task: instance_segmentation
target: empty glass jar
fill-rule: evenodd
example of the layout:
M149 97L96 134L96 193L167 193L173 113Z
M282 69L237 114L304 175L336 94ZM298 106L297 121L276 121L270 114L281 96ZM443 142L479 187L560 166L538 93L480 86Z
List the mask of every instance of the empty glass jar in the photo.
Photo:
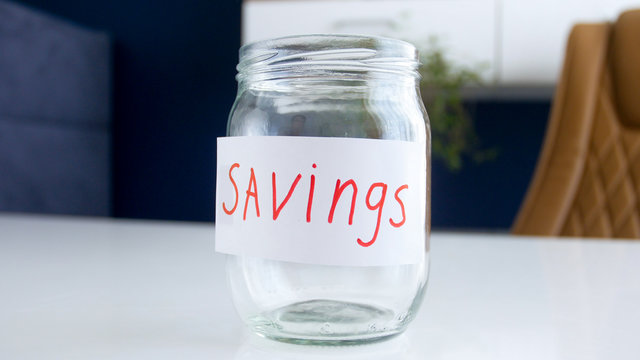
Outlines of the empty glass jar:
M315 261L301 261L240 251L228 257L227 271L235 305L244 322L255 332L270 338L288 342L318 344L342 344L366 342L387 338L402 332L414 317L423 297L428 274L430 199L430 136L428 119L419 93L416 49L408 43L385 38L356 36L314 35L282 38L250 44L241 48L237 79L239 84L238 94L228 121L228 137L244 137L248 142L264 137L280 137L276 141L302 137L276 156L286 165L288 158L305 153L304 141L320 137L337 142L320 151L315 146L311 155L328 156L345 141L372 139L361 144L379 149L389 145L411 145L412 158L399 153L388 166L369 158L370 151L344 156L358 156L382 176L391 168L415 175L416 183L368 182L357 183L360 191L352 199L348 179L356 177L330 178L321 171L332 161L337 168L342 156L332 156L330 161L309 161L308 168L317 172L310 182L307 174L292 185L293 175L276 189L276 174L247 181L239 178L242 170L248 175L249 165L238 163L226 168L218 167L218 182L230 190L228 196L218 193L217 218L217 226L244 226L253 220L278 228L278 215L288 211L287 207L276 208L290 189L292 203L296 196L307 206L307 221L302 215L291 224L302 229L292 241L303 242L308 235L317 243L334 241L340 230L324 233L325 226L352 228L345 215L336 214L335 223L322 206L347 207L350 199L359 205L352 205L352 216L371 216L371 229L376 224L375 235L337 242L366 255L385 244L407 244L404 254L387 263L379 254L376 261L350 264L348 258L338 261L320 251L312 250ZM314 186L319 189L323 180L333 195L322 205L316 192L314 220L322 223L317 228L309 218ZM268 250L277 247L273 232L265 231L256 233L256 240ZM260 163L262 154L271 148L263 145L263 151L252 149L250 158ZM229 231L224 237L243 236L239 231ZM421 210L409 209L409 200L417 203ZM344 170L356 172L357 161ZM220 220L224 216L237 216L232 220ZM286 229L277 238L290 236ZM216 241L227 241L217 232ZM273 211L270 203L273 186Z

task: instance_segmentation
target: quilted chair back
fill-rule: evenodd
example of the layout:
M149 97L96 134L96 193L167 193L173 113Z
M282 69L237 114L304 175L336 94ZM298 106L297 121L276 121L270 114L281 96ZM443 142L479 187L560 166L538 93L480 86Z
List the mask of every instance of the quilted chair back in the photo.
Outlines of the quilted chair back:
M568 40L562 74L557 87L552 110L541 154L529 189L512 228L513 233L530 235L635 238L640 238L640 9L623 13L614 24L581 24L574 26Z

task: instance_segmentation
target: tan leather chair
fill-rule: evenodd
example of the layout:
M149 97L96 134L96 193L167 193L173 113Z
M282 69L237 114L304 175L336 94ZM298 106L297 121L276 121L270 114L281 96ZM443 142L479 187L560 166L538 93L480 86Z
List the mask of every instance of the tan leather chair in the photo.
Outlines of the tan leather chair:
M632 238L640 238L640 10L623 12L615 23L581 24L574 26L569 37L562 74L557 87L552 110L543 146L534 176L512 229L512 233L537 235Z

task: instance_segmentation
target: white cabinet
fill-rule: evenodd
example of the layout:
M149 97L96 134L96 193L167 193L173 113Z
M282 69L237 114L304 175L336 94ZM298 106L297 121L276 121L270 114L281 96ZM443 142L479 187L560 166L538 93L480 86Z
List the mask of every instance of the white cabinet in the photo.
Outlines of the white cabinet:
M525 96L550 96L564 56L564 46L571 26L578 22L613 21L622 10L640 6L640 1L620 0L374 0L350 0L334 1L312 0L284 1L255 1L245 1L243 8L243 25L242 34L244 43L275 37L298 34L325 33L368 34L394 37L410 41L420 48L427 46L430 37L436 36L449 55L457 64L484 69L483 76L486 81L497 85L491 91L496 95L521 94Z
M540 85L553 84L558 76L563 61L566 41L573 24L581 22L592 22L615 21L619 13L627 9L640 6L640 1L616 0L501 0L497 5L502 7L500 20L497 24L500 35L499 44L501 55L498 78L502 84L517 85Z
M243 7L243 20L242 37L244 43L270 38L298 34L328 33L365 34L392 37L410 41L419 48L428 46L430 38L435 36L451 57L457 63L469 66L481 66L485 68L484 77L490 80L496 76L495 61L495 0L469 0L427 1L423 0L377 1L356 0L348 1L315 1L247 1Z

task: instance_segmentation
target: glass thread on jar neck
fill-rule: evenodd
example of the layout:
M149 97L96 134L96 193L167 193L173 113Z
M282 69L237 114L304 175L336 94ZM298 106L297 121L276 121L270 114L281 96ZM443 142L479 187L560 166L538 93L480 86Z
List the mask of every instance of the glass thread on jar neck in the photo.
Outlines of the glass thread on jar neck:
M343 35L306 35L288 37L258 42L246 45L241 48L237 79L241 88L262 88L277 89L294 88L298 91L305 88L324 89L348 87L354 91L365 90L371 82L387 82L398 87L415 87L419 80L417 52L414 46L403 41L378 37Z

